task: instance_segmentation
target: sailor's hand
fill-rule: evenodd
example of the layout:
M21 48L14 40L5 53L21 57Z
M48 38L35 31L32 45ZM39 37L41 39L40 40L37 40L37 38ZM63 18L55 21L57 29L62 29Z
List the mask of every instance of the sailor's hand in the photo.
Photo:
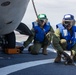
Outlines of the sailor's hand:
M64 55L66 61L65 62L66 66L68 63L69 65L73 63L73 61L71 57L65 52L62 52L62 55Z
M50 36L51 32L49 32L45 35L47 36Z
M50 34L52 33L48 32L46 35L46 38L49 39L50 39L51 35Z

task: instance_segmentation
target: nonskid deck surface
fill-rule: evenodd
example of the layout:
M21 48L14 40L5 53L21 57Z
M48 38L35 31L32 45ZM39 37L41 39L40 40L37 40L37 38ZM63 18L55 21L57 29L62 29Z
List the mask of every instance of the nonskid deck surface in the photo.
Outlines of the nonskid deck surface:
M10 55L2 53L0 53L0 75L8 75L6 74L11 75L26 75L24 74L31 75L76 75L75 73L76 71L76 67L71 65L65 65L62 63L58 64L60 63L54 63L54 60L56 56L56 52L54 50L51 45L47 48L48 52L48 55L43 55L42 53L42 49L38 55L31 55L28 51L28 47L24 49L23 53L21 54L14 54ZM18 45L22 45L22 42L20 43L17 42Z

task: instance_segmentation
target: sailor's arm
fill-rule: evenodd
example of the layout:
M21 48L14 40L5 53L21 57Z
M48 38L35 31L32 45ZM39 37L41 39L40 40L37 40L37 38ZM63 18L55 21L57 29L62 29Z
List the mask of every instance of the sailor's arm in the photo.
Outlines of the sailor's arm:
M23 45L25 46L23 47L26 47L33 41L35 33L33 28L32 30L31 28L32 35L30 35L26 41L25 41Z
M54 33L54 28L53 30L52 26L50 26L50 30L49 31L46 35L46 36L50 35L51 37Z
M56 50L62 52L63 50L63 49L60 44L60 33L59 29L56 29L55 33L53 35L53 41L52 39L53 46Z
M54 33L54 30L52 26L51 25L50 32Z

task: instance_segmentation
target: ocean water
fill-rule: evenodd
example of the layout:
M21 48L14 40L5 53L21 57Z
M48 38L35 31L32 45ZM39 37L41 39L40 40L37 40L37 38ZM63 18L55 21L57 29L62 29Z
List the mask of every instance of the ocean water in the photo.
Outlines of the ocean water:
M43 13L47 15L48 19L50 22L53 28L55 29L55 25L63 21L62 20L62 19L65 14L73 14L75 17L76 20L76 0L34 0L35 6L38 14L39 14ZM22 20L22 22L26 24L31 30L32 26L31 22L36 20L36 17L33 7L31 0L30 1L27 8L26 12Z

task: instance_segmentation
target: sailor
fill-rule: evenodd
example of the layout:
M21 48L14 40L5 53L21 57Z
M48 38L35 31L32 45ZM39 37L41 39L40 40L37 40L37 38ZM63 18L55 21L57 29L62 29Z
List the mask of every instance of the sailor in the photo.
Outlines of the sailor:
M62 23L57 24L56 26L55 35L53 37L53 45L57 52L57 56L55 60L55 63L59 63L61 60L61 55L62 53L65 57L66 53L65 55L64 50L70 51L71 53L71 57L69 57L75 61L76 61L76 29L74 16L71 14L65 14L62 20Z
M34 34L28 37L28 39L24 42L24 47L27 47L33 41L33 45L30 46L28 50L31 54L34 54L34 55L38 54L41 48L42 48L42 54L47 55L48 53L47 53L47 50L46 50L49 44L51 43L51 35L52 35L52 33L54 33L54 31L51 25L50 25L50 22L49 23L47 17L45 14L40 14L38 15L38 19L36 21L32 22L32 30L31 30L33 34ZM34 40L34 41L33 40Z

